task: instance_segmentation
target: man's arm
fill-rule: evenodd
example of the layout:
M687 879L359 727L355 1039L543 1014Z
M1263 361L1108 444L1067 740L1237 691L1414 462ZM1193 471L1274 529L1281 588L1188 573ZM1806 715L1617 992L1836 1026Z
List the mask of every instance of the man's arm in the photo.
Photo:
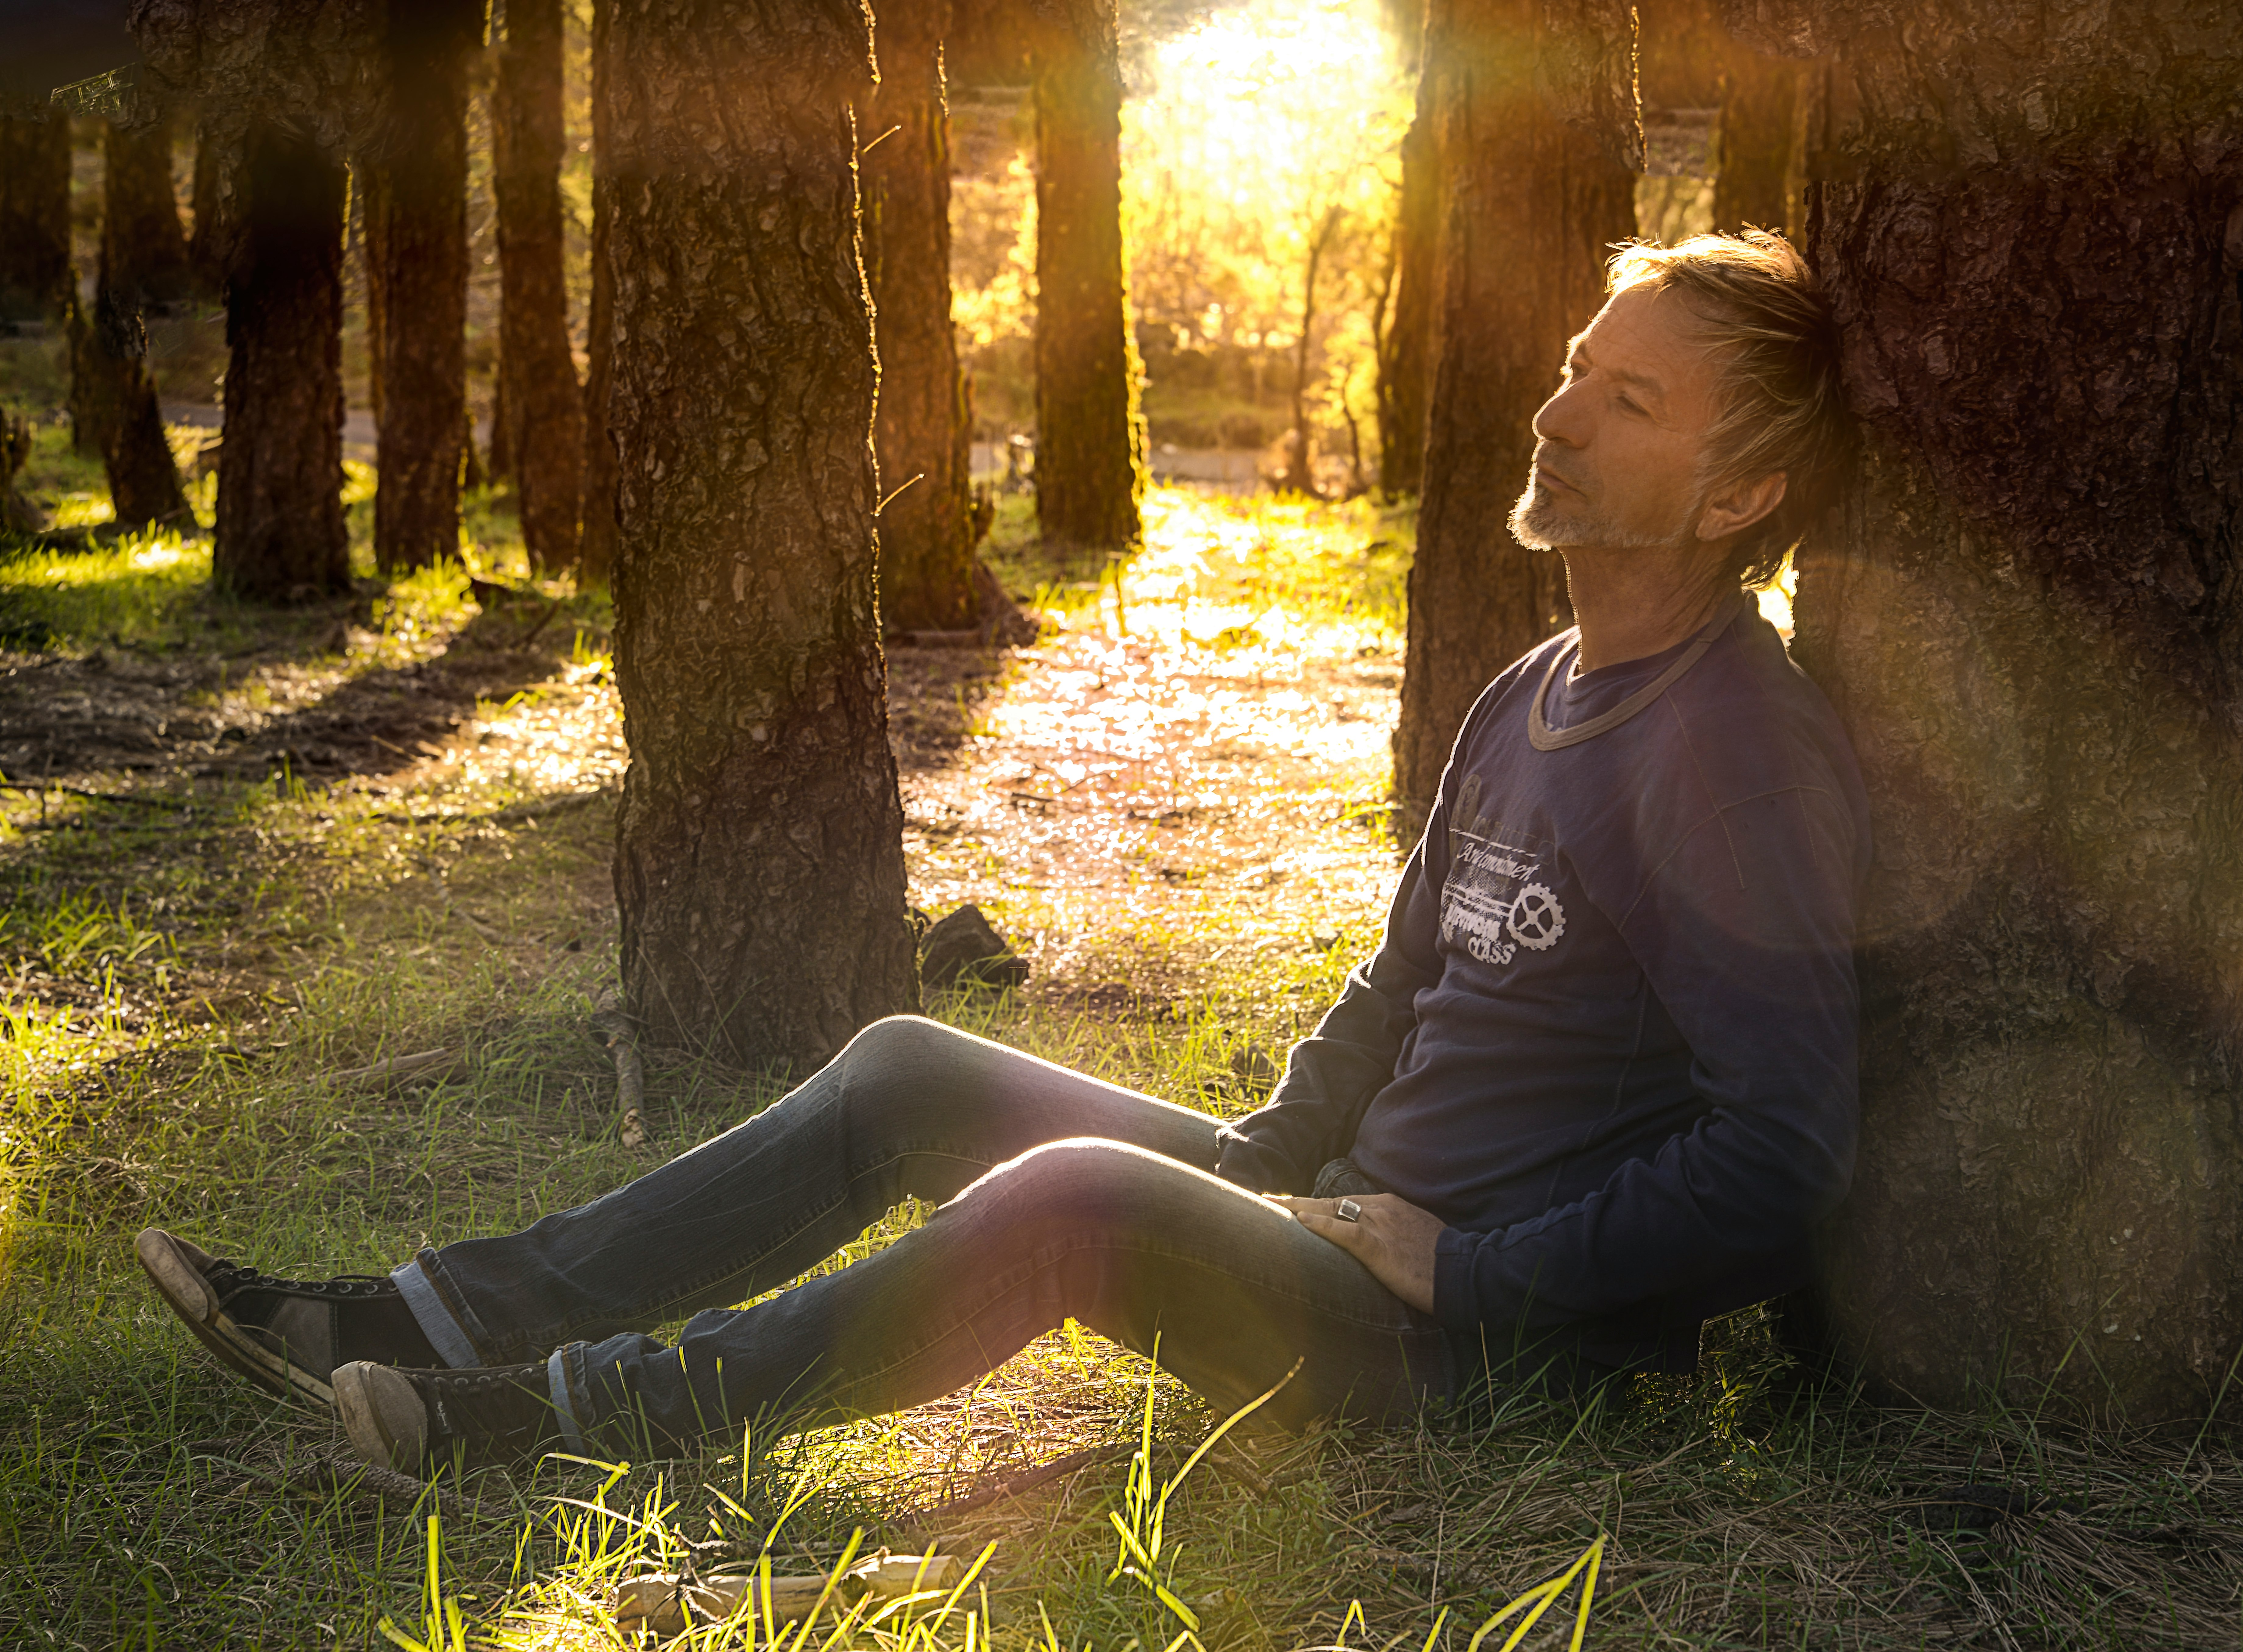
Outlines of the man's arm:
M1406 865L1378 949L1368 961L1351 970L1344 991L1310 1037L1293 1046L1283 1076L1267 1105L1223 1130L1217 1174L1249 1191L1308 1194L1322 1165L1347 1152L1371 1099L1391 1080L1400 1051L1415 1022L1415 995L1440 978L1438 930L1438 877L1428 875L1428 854L1445 875L1445 811L1437 806L1425 835Z
M1687 1298L1749 1263L1789 1247L1802 1253L1809 1228L1842 1197L1851 1175L1856 1126L1857 1000L1852 963L1854 829L1849 818L1824 793L1799 790L1737 806L1702 824L1654 875L1630 913L1614 914L1656 995L1694 1053L1693 1081L1708 1112L1650 1156L1630 1161L1583 1199L1489 1234L1444 1231L1435 1250L1435 1313L1453 1330L1490 1324L1532 1329L1595 1318L1659 1296Z

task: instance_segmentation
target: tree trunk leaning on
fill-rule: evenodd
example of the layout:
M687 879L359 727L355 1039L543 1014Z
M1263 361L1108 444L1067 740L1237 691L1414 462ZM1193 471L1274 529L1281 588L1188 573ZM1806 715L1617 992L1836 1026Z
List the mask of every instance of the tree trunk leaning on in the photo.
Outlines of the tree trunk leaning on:
M1903 0L1850 36L1846 6L1761 8L1780 47L1838 51L1811 171L1809 248L1843 328L1849 397L1865 421L1865 455L1852 496L1800 576L1800 656L1849 726L1869 786L1876 849L1862 930L1862 1139L1854 1186L1822 1257L1824 1303L1838 1346L1889 1391L1958 1407L1991 1391L2018 1405L2058 1398L2146 1423L2206 1416L2243 1352L2242 866L2233 823L2243 815L2243 610L2236 603L2243 492L2243 15L2228 7L2192 13L2185 37L2134 10L2058 0L1999 30L1938 0Z
M71 260L70 213L71 153L70 122L58 112L39 121L0 116L0 322L55 319L63 314L70 295Z
M609 74L612 0L593 0L589 32L592 219L589 239L590 290L587 321L588 366L584 397L585 440L577 582L581 590L607 589L612 582L617 532L616 515L616 460L609 427L610 392L613 376L614 275L610 253L612 119Z
M616 873L627 1003L651 1042L702 1048L745 1066L818 1063L871 1020L916 1006L917 987L874 589L873 352L859 247L853 110L870 91L871 49L866 11L845 0L615 0L609 66L614 129L615 368L609 409L618 452L617 672L632 747L618 823Z
M562 109L562 8L561 0L508 0L493 106L494 161L502 291L500 363L505 383L502 406L523 536L533 567L549 572L573 568L577 558L583 440L583 400L569 343L559 175L565 138Z
M1519 546L1504 525L1530 469L1533 415L1555 386L1567 341L1601 305L1606 249L1633 233L1633 167L1591 121L1625 134L1635 124L1627 12L1602 0L1435 0L1429 14L1425 73L1438 79L1434 132L1442 183L1435 295L1434 360L1417 551L1409 577L1407 662L1395 742L1395 786L1406 837L1423 824L1457 732L1478 693L1504 667L1567 620L1562 561ZM1582 87L1580 117L1539 89L1577 63Z
M388 88L385 131L365 157L369 296L379 293L383 323L371 343L380 389L374 535L376 565L386 575L459 555L458 501L465 400L465 330L468 273L466 102L468 56L481 42L481 0L391 0L384 54Z
M226 293L229 361L218 484L212 576L218 588L246 598L273 602L310 600L348 589L347 541L340 501L343 388L340 375L344 170L317 145L261 117L247 125L234 208L239 222L228 239Z
M885 503L879 518L879 604L885 630L960 630L977 623L967 394L955 346L951 320L948 116L944 80L943 43L950 9L946 0L885 0L876 13L876 47L880 78L860 129L865 257L874 303L879 372L875 448Z
M1034 475L1039 524L1044 538L1057 543L1119 550L1140 540L1146 434L1138 401L1142 370L1128 322L1121 216L1120 119L1122 92L1114 0L1054 0L1034 23L1038 298L1034 336L1037 434Z

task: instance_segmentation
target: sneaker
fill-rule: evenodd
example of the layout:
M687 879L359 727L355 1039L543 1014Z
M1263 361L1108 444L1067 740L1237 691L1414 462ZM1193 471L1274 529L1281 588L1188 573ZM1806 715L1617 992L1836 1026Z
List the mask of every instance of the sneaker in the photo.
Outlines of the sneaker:
M332 1374L337 1366L354 1360L422 1364L440 1363L394 1281L381 1276L350 1276L305 1282L265 1275L153 1227L137 1236L135 1253L159 1294L206 1347L233 1371L274 1394L333 1405Z
M562 1444L559 1422L549 1396L548 1365L542 1363L451 1370L405 1369L367 1362L347 1363L333 1373L336 1410L352 1445L364 1461L411 1474L441 1467L459 1459L470 1467L525 1461Z

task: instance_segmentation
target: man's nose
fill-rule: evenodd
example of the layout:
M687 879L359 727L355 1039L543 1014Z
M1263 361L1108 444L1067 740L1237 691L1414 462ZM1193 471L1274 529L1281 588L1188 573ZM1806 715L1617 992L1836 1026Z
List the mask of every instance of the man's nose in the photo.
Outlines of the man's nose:
M1531 424L1537 437L1564 446L1576 448L1585 445L1587 436L1580 385L1569 382L1561 385L1539 409Z

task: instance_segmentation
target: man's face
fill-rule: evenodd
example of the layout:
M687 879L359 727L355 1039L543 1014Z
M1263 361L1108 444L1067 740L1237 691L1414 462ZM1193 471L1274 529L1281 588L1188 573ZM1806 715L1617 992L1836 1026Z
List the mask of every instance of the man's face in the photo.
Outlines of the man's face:
M1540 550L1592 546L1619 550L1665 550L1694 541L1702 509L1701 469L1707 433L1715 414L1714 362L1686 307L1674 296L1640 286L1616 293L1572 344L1561 386L1535 416L1536 445L1532 475L1510 518L1511 530L1521 543Z

